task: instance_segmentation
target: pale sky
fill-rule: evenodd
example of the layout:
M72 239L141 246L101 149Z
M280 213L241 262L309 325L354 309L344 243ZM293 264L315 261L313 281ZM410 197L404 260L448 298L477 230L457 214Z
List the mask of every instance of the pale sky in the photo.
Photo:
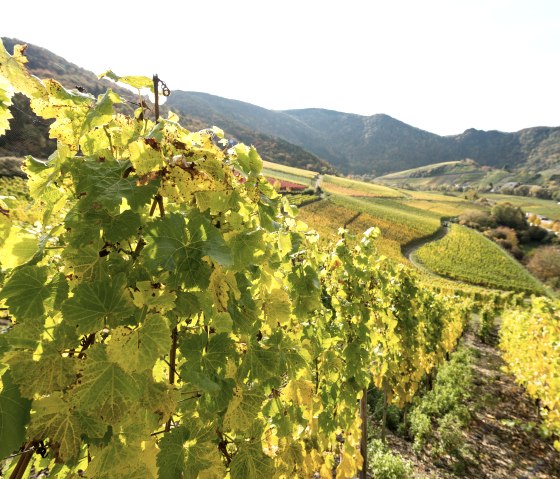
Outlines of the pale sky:
M110 68L120 75L150 75L158 73L171 89L205 92L274 109L318 107L365 115L384 113L422 129L441 134L457 134L470 127L487 130L515 131L532 126L560 126L560 0L290 0L186 1L172 0L54 1L4 0L1 5L0 36L14 37L48 49L74 63L98 74Z

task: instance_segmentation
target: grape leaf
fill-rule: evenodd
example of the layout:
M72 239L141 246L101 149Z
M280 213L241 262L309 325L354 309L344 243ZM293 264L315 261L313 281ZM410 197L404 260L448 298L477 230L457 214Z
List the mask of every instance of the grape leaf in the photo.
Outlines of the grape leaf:
M150 438L142 443L128 441L124 443L120 441L118 436L114 435L108 444L103 447L90 446L90 451L93 456L93 458L87 469L87 476L96 479L154 479L157 477L156 460L157 450L154 439Z
M76 324L77 330L81 335L101 330L106 325L113 327L121 325L134 314L134 308L130 294L126 285L126 276L122 273L107 281L96 281L89 283L83 283L77 286L73 292L73 296L62 305L62 310L65 321Z
M7 361L10 365L14 381L20 384L20 389L23 396L33 399L35 394L46 395L54 391L62 391L73 383L76 379L76 359L72 357L63 357L61 353L57 350L57 345L52 343L43 343L43 352L38 360L33 360L33 352L17 352Z
M80 384L74 388L73 400L83 411L98 415L102 420L115 423L120 420L135 404L139 400L140 394L139 386L134 378L127 373L118 365L108 359L106 349L96 345L88 350Z
M137 175L142 176L159 169L164 165L164 158L161 152L157 151L142 140L138 140L129 144L130 160L135 170Z
M73 174L76 175L76 194L80 199L78 204L81 210L88 210L95 204L100 204L114 213L118 213L123 197L127 200L128 204L135 210L150 203L157 189L157 182L151 182L144 185L138 185L136 176L127 176L126 172L131 165L128 161L107 160L102 162L92 159L87 159L80 167L73 170Z
M21 447L25 439L25 427L29 419L30 413L31 401L22 397L18 387L13 381L9 370L3 374L1 379L2 387L0 391L0 457L4 458Z
M253 264L260 264L265 261L267 256L266 248L266 243L264 239L264 230L257 230L255 231L242 231L229 239L228 244L231 248L234 260L234 267L238 270L242 270Z
M11 99L14 93L14 91L10 84L4 79L0 76L0 136L4 135L9 128L9 120L13 117L9 109L12 104Z
M113 104L123 103L118 94L114 93L110 88L103 95L99 95L96 105L87 113L85 120L82 126L81 135L91 130L96 127L107 125L112 119L114 111Z
M189 214L187 223L182 215L174 213L151 222L147 228L147 236L149 240L145 250L149 257L146 262L154 274L159 273L160 269L171 273L169 282L171 287L182 284L204 288L208 285L210 270L208 263L202 259L205 255L226 266L231 265L231 254L223 239L217 230L206 217L194 211Z
M255 443L242 444L230 463L230 471L231 479L259 479L274 475L274 464L272 459L264 454L261 447L260 442Z
M107 347L107 352L109 359L122 367L124 371L131 373L135 371L142 371L153 368L156 361L159 357L169 352L171 344L171 333L168 324L162 316L156 314L152 314L147 317L142 325L133 330L123 327L115 328L111 333L111 339Z
M192 373L204 373L211 376L221 373L224 373L228 357L234 354L234 343L227 333L214 334L208 339L207 334L191 334L181 342L180 349L186 361L181 370L181 375L185 380L190 381Z
M149 88L153 92L154 84L153 79L143 76L119 76L110 70L108 70L97 76L101 79L105 77L109 78L114 81L124 83L138 89Z
M159 479L175 479L179 477L190 478L198 478L200 472L206 469L218 466L220 462L217 447L211 442L218 437L212 424L205 425L193 418L184 426L180 426L165 434L159 442L160 451L157 457L157 463L159 475Z
M51 289L47 283L47 267L25 266L15 271L0 292L0 298L5 298L11 313L21 321L27 319L41 317L45 312L45 301L52 293Z
M224 427L226 430L243 431L247 431L257 418L262 405L265 398L265 394L257 388L252 388L239 386L234 388L233 397L224 416Z
M75 415L73 407L62 398L61 394L56 393L41 398L33 402L33 408L34 412L31 416L29 434L33 437L39 440L49 439L52 448L57 451L57 455L62 461L66 462L74 458L79 454L81 445L81 425L78 416Z

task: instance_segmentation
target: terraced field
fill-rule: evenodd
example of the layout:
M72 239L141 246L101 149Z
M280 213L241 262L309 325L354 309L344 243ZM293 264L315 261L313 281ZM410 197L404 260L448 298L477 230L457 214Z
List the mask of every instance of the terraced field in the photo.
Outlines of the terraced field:
M544 294L545 290L541 283L537 280L514 259L500 247L476 231L465 227L453 224L448 234L439 241L428 243L417 251L416 258L429 269L438 274L454 279L493 288Z
M361 196L376 197L399 198L404 196L402 192L393 188L381 185L328 175L324 175L322 184L322 188L326 191L333 194L349 196Z
M553 220L560 220L560 206L556 201L534 198L508 195L490 194L485 194L484 196L493 201L498 202L509 202L514 205L519 207L526 212L529 212L546 216Z

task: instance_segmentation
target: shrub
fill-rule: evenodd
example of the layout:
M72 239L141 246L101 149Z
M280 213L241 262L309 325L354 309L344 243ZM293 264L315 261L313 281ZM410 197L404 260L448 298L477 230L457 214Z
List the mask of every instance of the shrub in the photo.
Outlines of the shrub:
M548 283L554 287L560 287L560 247L554 246L546 246L536 249L526 265L530 271L541 280Z
M494 327L494 322L495 314L493 306L485 306L482 310L480 315L480 319L479 326L477 333L479 337L484 343L489 344L491 340Z
M497 225L495 220L489 213L481 211L475 210L468 210L459 216L459 223L478 229L483 229L496 227Z
M498 225L505 226L518 230L523 230L528 228L528 223L524 213L520 208L508 203L498 203L492 207L491 213L494 217Z
M473 377L471 365L472 353L467 348L460 348L452 356L449 362L441 366L438 372L434 388L422 397L416 400L409 417L410 421L409 432L414 437L413 450L417 453L424 449L427 444L432 445L431 450L436 457L440 457L446 454L452 454L459 458L464 439L461 431L470 421L471 415L466 403L470 398L472 387Z
M376 479L409 479L413 473L413 468L411 463L405 460L397 454L391 452L388 447L380 440L375 439L368 444L368 461L371 474Z

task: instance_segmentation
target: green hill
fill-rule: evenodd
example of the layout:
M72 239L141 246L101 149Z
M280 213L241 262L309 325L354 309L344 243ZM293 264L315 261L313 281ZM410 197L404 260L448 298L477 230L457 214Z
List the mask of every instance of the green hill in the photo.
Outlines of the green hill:
M549 170L553 176L560 167L560 127L534 127L511 133L470 129L458 135L441 136L414 127L384 114L365 116L317 108L280 111L270 110L248 103L199 92L188 92L175 90L165 105L179 113L184 124L193 129L216 125L222 127L228 136L256 146L266 160L332 174L335 169L346 174L377 176L439 163L472 159L482 167L490 167L534 179L533 183L539 183L537 175ZM53 148L46 135L47 123L35 118L27 108L24 99L16 97L11 132L0 141L0 156L19 156L23 151L44 158ZM27 51L31 72L40 77L53 77L69 88L81 87L94 94L101 92L108 84L98 80L95 75L42 48L30 45ZM17 40L3 39L9 50Z
M200 129L215 125L225 129L227 134L245 143L255 145L262 157L267 160L326 173L336 173L336 169L323 160L278 136L271 136L259 131L240 127L230 120L228 116L217 114L210 117L200 113L206 109L202 108L197 110L180 111L182 123L189 128ZM79 87L95 96L103 92L110 87L131 102L138 102L135 94L106 80L99 80L95 74L82 68L43 48L28 43L26 53L29 71L40 78L54 78L67 88L72 89ZM54 142L48 138L48 128L50 122L37 118L30 109L28 100L19 94L14 97L14 105L11 110L14 117L11 121L11 129L0 140L0 157L19 156L28 154L45 159L55 148ZM11 52L15 44L24 44L24 41L3 37L2 41L7 50ZM170 107L164 104L161 110L163 115ZM176 95L180 97L182 92L172 92L170 99Z

